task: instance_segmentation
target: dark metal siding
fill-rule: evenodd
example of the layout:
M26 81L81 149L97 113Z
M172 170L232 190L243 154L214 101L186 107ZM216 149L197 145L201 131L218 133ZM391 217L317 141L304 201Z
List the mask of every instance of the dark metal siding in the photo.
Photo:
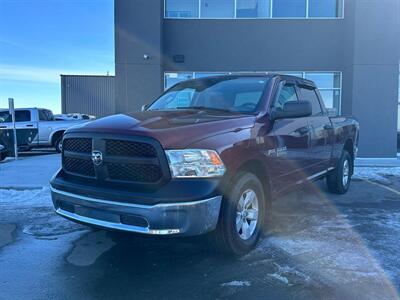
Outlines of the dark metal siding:
M61 75L62 113L83 113L93 115L97 117L101 117L113 114L115 113L115 76L95 76L73 75Z

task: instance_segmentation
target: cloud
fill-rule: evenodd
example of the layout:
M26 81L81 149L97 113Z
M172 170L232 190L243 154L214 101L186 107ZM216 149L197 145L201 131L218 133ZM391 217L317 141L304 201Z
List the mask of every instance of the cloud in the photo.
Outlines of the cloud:
M31 82L52 83L60 83L60 74L68 75L68 74L91 75L106 75L106 72L67 69L59 68L45 68L29 66L21 65L0 64L0 80L17 81Z

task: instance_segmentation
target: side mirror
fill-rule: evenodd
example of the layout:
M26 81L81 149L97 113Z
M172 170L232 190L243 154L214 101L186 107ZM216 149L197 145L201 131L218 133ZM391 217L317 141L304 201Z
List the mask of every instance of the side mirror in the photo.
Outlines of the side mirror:
M147 110L147 109L149 106L149 104L144 104L146 105L142 105L141 110L142 112Z
M283 109L282 111L274 111L270 114L273 120L287 118L294 118L307 117L311 115L312 113L312 107L310 102L308 101L289 101L284 104Z

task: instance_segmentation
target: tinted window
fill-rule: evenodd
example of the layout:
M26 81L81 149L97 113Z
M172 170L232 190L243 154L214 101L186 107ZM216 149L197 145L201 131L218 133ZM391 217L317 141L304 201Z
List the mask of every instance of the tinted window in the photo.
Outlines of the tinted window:
M11 116L8 111L0 111L0 123L12 122L11 121Z
M281 89L279 95L276 100L273 106L274 109L279 111L284 109L283 108L284 104L289 101L297 101L298 99L296 92L295 86L291 84L285 84Z
M39 120L42 121L51 121L53 120L53 116L51 111L47 110L39 110Z
M312 106L312 115L320 115L322 114L322 110L316 93L315 89L311 89L303 87L300 88L302 97L301 100L305 100L310 102Z
M273 17L280 17L284 18L289 17L287 18L296 17L306 17L306 0L275 0L273 3Z
M201 0L201 17L204 18L233 18L234 16L234 0Z
M15 116L16 122L27 122L31 121L31 114L29 110L17 110L19 111L15 111Z
M237 0L236 9L236 14L237 18L265 18L269 17L270 13L270 1L272 0Z
M186 1L178 0L166 0L165 3L166 7L165 9L165 13L166 17L173 18L198 18L199 16L199 4L198 0L184 0Z
M323 18L326 17L342 17L342 0L309 0L309 17Z

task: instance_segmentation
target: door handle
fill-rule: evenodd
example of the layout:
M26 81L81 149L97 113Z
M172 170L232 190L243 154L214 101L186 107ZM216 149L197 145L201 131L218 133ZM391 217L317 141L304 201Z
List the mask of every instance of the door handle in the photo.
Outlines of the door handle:
M0 129L6 129L8 127L6 126L0 126Z
M26 127L33 127L33 125L31 124L27 124Z

